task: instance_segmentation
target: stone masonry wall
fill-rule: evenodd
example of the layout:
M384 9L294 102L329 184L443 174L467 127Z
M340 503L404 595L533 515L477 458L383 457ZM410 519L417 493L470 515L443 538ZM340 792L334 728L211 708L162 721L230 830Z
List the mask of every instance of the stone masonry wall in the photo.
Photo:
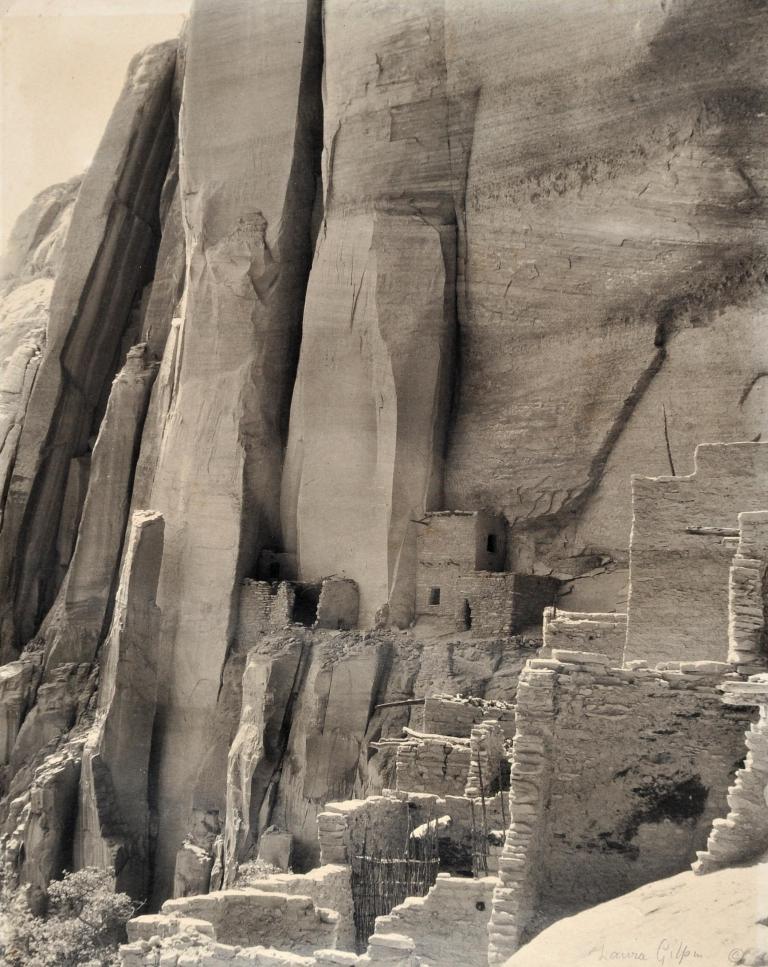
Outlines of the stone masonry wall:
M396 758L397 790L430 793L440 796L462 794L468 778L471 754L469 741L440 735L411 736L398 746Z
M727 790L744 756L743 733L753 715L752 709L722 706L717 686L729 669L724 663L672 663L654 672L638 662L625 669L612 668L606 656L555 651L554 658L530 661L518 689L517 728L512 764L511 825L500 867L501 885L495 896L490 945L497 950L497 963L509 956L526 933L535 932L552 919L618 896L643 884L684 870L704 846L714 817L725 815ZM508 933L494 937L496 920ZM520 872L517 882L506 875L512 868Z
M696 471L688 476L647 478L635 476L632 481L633 525L630 546L630 588L626 659L671 660L725 660L728 629L728 575L734 549L726 535L736 534L738 512L767 510L768 506L768 443L701 444L696 450Z
M625 645L627 624L627 613L585 613L564 611L558 608L549 607L544 610L543 621L544 649L565 649L579 651L597 652L609 656L616 665L621 663Z
M485 877L474 879L451 877L442 873L425 897L409 897L388 915L376 918L375 937L385 936L393 933L411 938L415 943L414 951L423 963L439 967L486 967L487 929L495 878Z
M496 719L502 728L506 738L513 738L515 729L515 708L513 703L487 701L456 696L434 694L426 697L424 705L422 732L449 736L470 737L473 726L488 718Z
M294 590L288 582L282 582L276 586L268 581L256 581L247 579L241 584L238 617L238 641L242 651L247 651L258 644L262 636L282 630L291 623L293 614Z
M739 513L740 540L730 568L729 590L728 661L740 667L756 664L765 665L766 607L768 572L768 512Z
M418 564L417 568L416 611L417 617L443 618L453 620L459 603L457 584L461 574L474 571L476 566L475 530L476 526L474 513L430 515L427 523L420 527L417 539ZM436 588L440 590L439 602L433 603L430 593Z
M538 624L545 607L553 601L558 583L550 578L504 572L479 571L460 575L456 584L456 621L458 630L471 630L473 637L482 638L513 634L532 624Z

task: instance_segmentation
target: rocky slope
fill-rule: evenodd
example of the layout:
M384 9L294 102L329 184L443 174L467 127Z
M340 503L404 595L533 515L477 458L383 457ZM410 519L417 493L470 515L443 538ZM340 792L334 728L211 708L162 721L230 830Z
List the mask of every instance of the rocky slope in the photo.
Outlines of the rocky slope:
M766 305L766 7L755 0L459 2L196 0L184 36L139 53L75 204L75 182L42 195L14 232L0 349L9 359L1 379L0 644L6 751L2 811L6 865L40 889L69 862L111 862L136 894L171 895L179 851L210 861L218 833L238 851L273 819L293 831L307 866L317 858L314 818L327 799L380 790L388 767L366 744L408 722L408 707L376 708L442 687L489 697L512 697L527 642L426 637L414 618L416 538L427 510L488 510L508 519L507 570L562 578L571 609L622 610L630 516L629 475L667 471L666 429L678 473L701 439L754 439L765 431L767 348L759 328ZM346 577L359 586L359 633L253 623L244 582L269 577L309 582ZM248 691L257 675L280 685L262 708ZM242 708L269 724L264 751ZM135 771L137 803L125 806L125 770ZM142 683L140 704L125 701L133 669Z

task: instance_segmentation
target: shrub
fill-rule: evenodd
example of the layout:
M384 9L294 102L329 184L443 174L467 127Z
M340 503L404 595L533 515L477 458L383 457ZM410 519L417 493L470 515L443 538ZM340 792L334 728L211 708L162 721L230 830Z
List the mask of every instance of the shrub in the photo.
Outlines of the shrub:
M5 912L5 963L12 967L112 967L118 963L118 945L125 940L125 923L135 914L136 906L127 895L113 892L111 876L99 870L86 869L73 873L66 873L62 880L51 883L48 890L48 911L44 917L35 916L28 907L25 890L18 891L7 904Z
M237 888L257 886L259 881L265 880L273 875L288 872L261 859L256 859L241 863L238 869L236 879Z

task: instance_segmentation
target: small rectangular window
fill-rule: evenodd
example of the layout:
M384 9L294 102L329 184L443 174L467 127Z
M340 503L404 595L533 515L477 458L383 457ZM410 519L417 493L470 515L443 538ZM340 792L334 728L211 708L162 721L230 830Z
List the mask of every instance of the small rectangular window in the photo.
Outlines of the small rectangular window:
M436 588L431 588L429 594L429 605L431 606L440 605L440 587Z
M487 537L487 545L486 543L487 552L495 554L497 550L497 540L495 534L489 534Z

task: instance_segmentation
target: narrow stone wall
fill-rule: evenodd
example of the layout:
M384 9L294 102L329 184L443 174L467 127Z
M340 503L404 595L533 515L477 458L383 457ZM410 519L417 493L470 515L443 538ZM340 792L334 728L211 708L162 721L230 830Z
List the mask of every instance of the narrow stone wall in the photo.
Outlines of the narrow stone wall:
M504 732L505 737L510 738L514 737L515 708L513 703L499 702L456 696L435 694L426 697L424 705L422 731L449 736L470 737L473 727L489 717L498 721Z
M737 666L740 670L752 665L765 665L767 658L765 649L766 631L766 609L768 570L768 512L739 513L739 544L730 568L728 597L729 609L728 640L728 661Z
M397 790L430 793L440 796L462 794L468 779L471 754L469 741L446 736L432 735L412 735L398 746L396 758Z
M546 811L549 806L550 771L548 766L553 754L553 744L556 681L554 671L546 668L535 668L529 663L518 684L517 725L513 748L510 795L510 823L499 863L499 883L494 891L492 912L489 927L488 961L490 965L502 964L524 939L526 930L534 914L538 896Z
M759 717L746 734L747 755L743 768L737 771L735 784L728 791L728 813L726 817L715 819L705 850L698 853L698 861L692 865L695 873L704 873L761 857L768 847L768 810L766 806L766 791L768 787L768 678L757 674L747 682L730 682L725 684L723 699L727 705L759 705Z
M439 874L436 883L424 897L409 897L401 904L393 908L389 915L377 917L375 932L371 939L374 944L392 934L410 938L414 945L414 952L421 962L437 967L486 967L488 962L486 952L487 934L495 877L484 877L476 879L450 877L446 874Z

